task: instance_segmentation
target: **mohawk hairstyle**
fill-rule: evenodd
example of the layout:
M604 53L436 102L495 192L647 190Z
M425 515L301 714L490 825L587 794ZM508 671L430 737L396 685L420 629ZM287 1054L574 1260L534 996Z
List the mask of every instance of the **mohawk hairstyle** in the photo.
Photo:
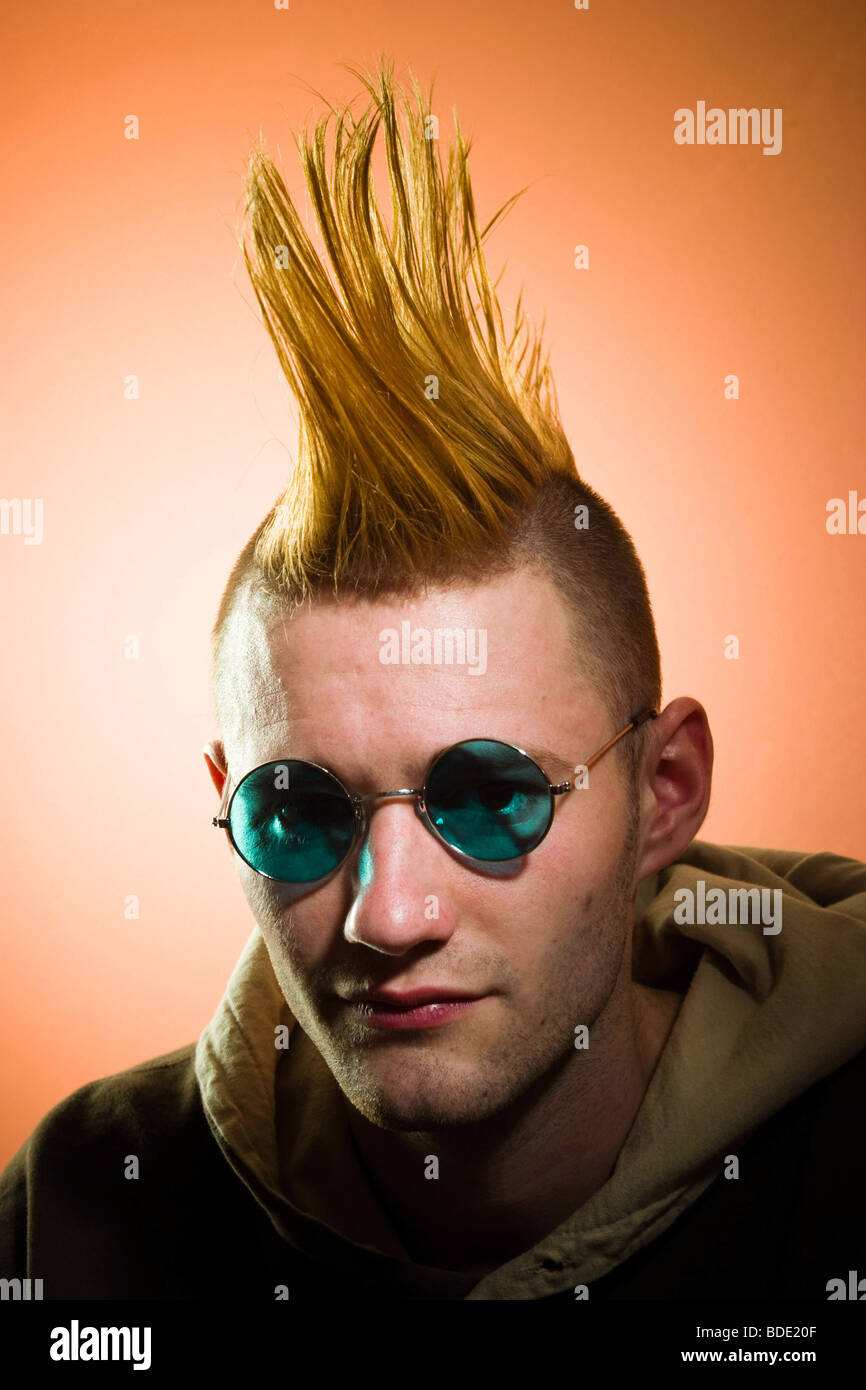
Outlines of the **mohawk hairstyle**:
M331 106L310 137L304 131L295 142L330 267L318 256L260 136L250 155L241 248L265 325L299 408L297 461L285 491L251 537L228 580L213 633L215 691L221 725L226 701L226 631L241 591L262 608L294 607L308 598L412 594L429 585L476 583L527 565L541 568L554 580L575 614L574 655L621 727L643 705L658 706L661 694L659 655L644 573L628 534L608 504L581 481L561 423L549 362L521 310L521 291L508 338L481 244L525 189L513 195L480 231L468 169L469 148L454 112L455 135L444 172L439 159L437 120L413 76L410 96L393 82L392 64L384 60L373 76L349 68L374 99L358 119ZM381 127L391 193L390 229L375 198L370 162ZM645 731L641 729L617 745L622 763L634 773ZM333 171L327 170L327 135L334 115ZM588 529L575 530L577 507L588 507ZM404 116L403 139L397 124L398 100Z

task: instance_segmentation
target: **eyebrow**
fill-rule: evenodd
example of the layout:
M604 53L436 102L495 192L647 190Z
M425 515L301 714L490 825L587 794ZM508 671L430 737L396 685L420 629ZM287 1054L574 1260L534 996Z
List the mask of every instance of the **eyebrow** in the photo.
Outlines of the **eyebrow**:
M568 780L574 775L574 766L546 748L540 748L528 745L523 745L524 751L547 772L552 773L550 780L555 784L562 781Z
M554 785L571 778L574 774L574 766L547 748L526 744L512 745L520 748L539 765ZM423 778L425 769L415 762L412 766L413 780L416 784ZM434 756L437 757L452 745L445 745L437 749ZM493 740L503 742L509 742L509 740ZM430 758L427 766L434 760Z
M572 778L574 774L574 766L547 748L528 744L513 744L528 754L542 769L553 785ZM426 760L414 759L407 767L407 774L410 785L421 788L425 774L436 758L453 746L452 742L437 748ZM326 767L336 775L348 786L349 782L344 775L335 765L324 762L317 756L309 756L304 760ZM509 742L509 740L493 740L501 742ZM293 755L289 755L285 760L290 760ZM279 762L279 758L269 760ZM468 740L457 740L463 742Z

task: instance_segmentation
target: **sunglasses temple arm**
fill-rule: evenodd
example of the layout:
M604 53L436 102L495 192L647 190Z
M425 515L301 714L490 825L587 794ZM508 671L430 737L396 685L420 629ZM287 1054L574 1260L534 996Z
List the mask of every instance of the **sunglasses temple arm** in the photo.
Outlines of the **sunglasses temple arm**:
M591 767L612 747L631 730L635 729L650 718L654 719L658 717L657 712L651 709L646 709L641 711L618 733L609 740L589 761L586 765L587 769Z
M219 810L212 823L218 826L219 822L223 820L225 813L229 797L230 783L230 778L227 772L223 792L223 794Z

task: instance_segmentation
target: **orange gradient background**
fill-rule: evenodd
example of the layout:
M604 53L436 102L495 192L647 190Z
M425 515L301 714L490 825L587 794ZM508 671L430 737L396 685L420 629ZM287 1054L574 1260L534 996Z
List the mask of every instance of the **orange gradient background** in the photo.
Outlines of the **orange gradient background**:
M235 557L284 484L296 444L294 415L235 243L245 159L259 127L298 199L305 199L292 134L325 112L310 86L337 103L365 94L341 63L369 68L382 51L433 91L443 155L453 134L452 108L472 146L470 164L481 225L518 189L530 185L485 247L507 309L523 284L525 310L545 328L563 419L583 475L621 514L646 568L663 656L664 700L692 694L707 707L716 749L713 798L701 839L866 857L864 739L866 536L828 536L826 502L866 488L863 446L864 12L848 0L738 0L717 6L593 0L586 12L562 2L302 4L152 0L147 6L7 0L2 16L3 496L44 498L43 544L0 535L3 661L1 1164L52 1105L78 1086L194 1040L211 1015L253 924L223 840L210 826L216 799L200 751L216 731L209 686L209 629ZM758 146L676 146L672 113L697 104L783 108L783 152L765 157ZM724 399L726 374L740 376L740 400ZM139 895L140 921L124 919L125 897ZM590 269L574 269L574 246L589 246ZM139 376L140 400L123 398L127 375ZM725 660L726 635L739 637L740 660ZM123 138L128 115L140 118L140 139ZM139 638L140 659L124 659L126 636Z

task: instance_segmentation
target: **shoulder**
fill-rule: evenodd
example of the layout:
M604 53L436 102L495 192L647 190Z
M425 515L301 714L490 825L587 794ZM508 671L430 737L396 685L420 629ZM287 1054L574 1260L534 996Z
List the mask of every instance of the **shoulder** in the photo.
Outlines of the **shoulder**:
M86 1171L100 1151L115 1157L119 1146L137 1154L152 1148L161 1138L188 1131L191 1120L201 1108L195 1071L195 1042L83 1085L49 1109L0 1174L0 1224L8 1218L10 1210L31 1190L39 1170L61 1161L67 1176L72 1168Z
M273 1238L265 1211L251 1209L249 1192L220 1151L203 1108L195 1068L196 1043L79 1087L46 1114L0 1175L0 1278L40 1280L41 1297L54 1299L198 1297L205 1273L219 1266L230 1284L247 1256L255 1264L260 1248Z
M804 851L721 844L695 839L684 849L675 862L663 874L681 863L736 880L757 883L783 882L790 891L808 898L820 906L837 907L857 915L866 915L866 862L829 851Z
M827 1300L828 1281L860 1268L866 1239L866 1209L862 1200L863 1174L866 1163L866 1126L859 1122L866 1096L866 1050L861 1050L766 1120L723 1158L738 1157L737 1171L728 1172L721 1161L714 1158L715 1180L667 1229L592 1286L596 1298L749 1300L786 1299Z
M155 1119L169 1120L195 1104L197 1093L195 1070L196 1044L192 1043L120 1071L84 1084L51 1108L35 1128L27 1142L38 1145L77 1131L84 1137L88 1134L100 1135L108 1131L134 1133L139 1130L150 1129Z

